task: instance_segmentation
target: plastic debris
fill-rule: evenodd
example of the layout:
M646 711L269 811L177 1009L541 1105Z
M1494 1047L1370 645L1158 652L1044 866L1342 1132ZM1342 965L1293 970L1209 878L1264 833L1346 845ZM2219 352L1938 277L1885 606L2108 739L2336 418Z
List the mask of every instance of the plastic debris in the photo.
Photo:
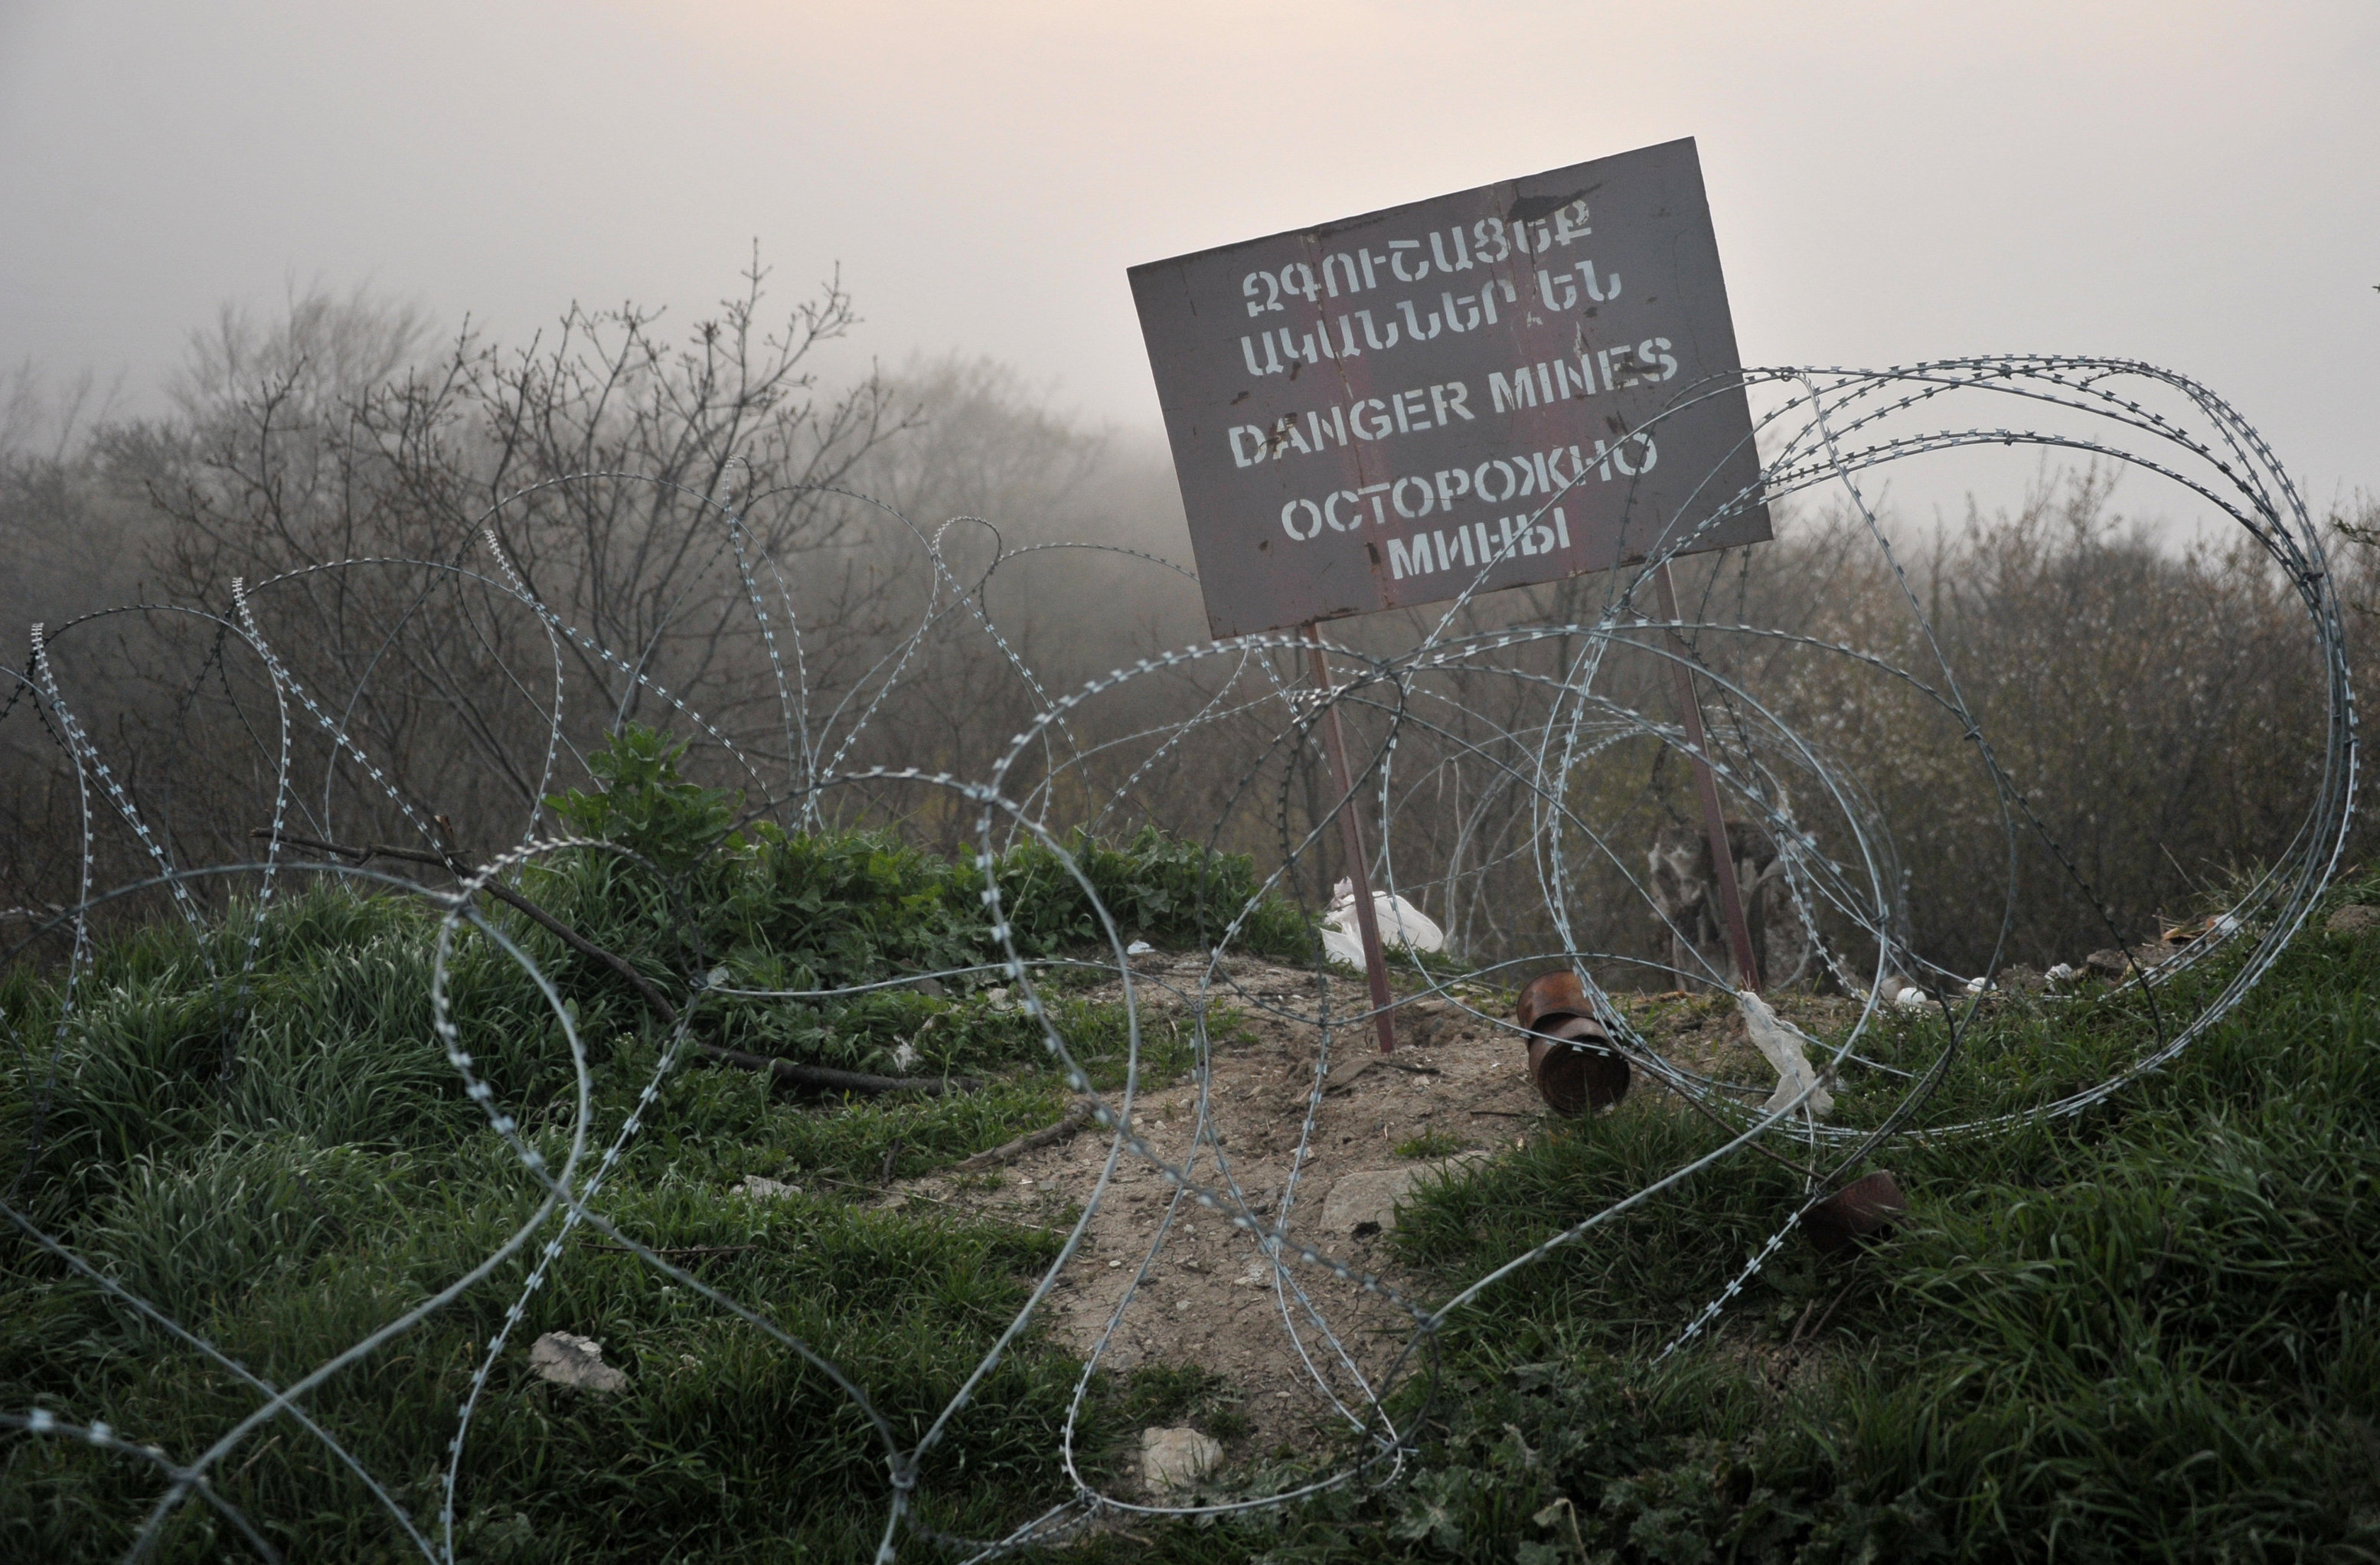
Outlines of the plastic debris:
M555 1331L543 1334L532 1343L528 1358L533 1373L548 1383L610 1394L625 1389L629 1380L624 1371L602 1363L602 1347L597 1341L570 1333Z
M1403 948L1429 953L1445 950L1444 932L1415 904L1390 892L1377 892L1372 894L1383 951ZM1321 930L1326 952L1333 959L1359 968L1365 964L1352 880L1341 880L1335 889L1334 901L1322 920Z
M1762 1107L1763 1113L1773 1113L1798 1099L1813 1118L1824 1118L1831 1110L1834 1101L1807 1058L1802 1034L1781 1019L1758 993L1745 989L1736 996L1752 1041L1779 1074L1779 1086Z

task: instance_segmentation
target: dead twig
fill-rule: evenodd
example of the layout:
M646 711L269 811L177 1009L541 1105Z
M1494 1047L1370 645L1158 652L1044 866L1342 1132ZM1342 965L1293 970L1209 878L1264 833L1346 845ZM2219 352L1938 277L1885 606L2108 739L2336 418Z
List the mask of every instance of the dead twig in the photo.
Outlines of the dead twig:
M689 1039L695 1049L710 1060L767 1074L794 1085L824 1090L875 1095L909 1090L938 1097L953 1089L968 1090L978 1085L973 1078L895 1078L756 1055L698 1039ZM480 887L559 938L574 951L610 968L635 988L649 1009L665 1027L676 1025L678 1008L626 959L593 942L513 889L490 880ZM453 854L375 844L359 848L284 832L276 840L282 844L350 860L359 865L377 857L439 867L466 880L470 867ZM270 829L255 829L251 838L273 840Z
M795 1085L833 1091L876 1094L907 1091L934 1096L975 1088L981 1084L972 1077L891 1077L797 1062L771 1056L761 1056L698 1039L690 1040L697 1050L712 1061L768 1074Z
M627 960L592 942L518 892L494 880L482 882L480 889L527 916L580 954L601 963L630 983L664 1026L675 1025L677 1008ZM284 832L277 840L280 843L352 860L359 866L378 856L443 867L461 880L468 879L469 867L454 855L377 844L357 848ZM268 829L252 829L250 838L273 840L273 833Z
M953 1171L967 1172L1002 1166L1026 1153L1070 1138L1090 1121L1092 1110L1088 1099L1077 1099L1056 1123L1017 1137L999 1146L974 1155L953 1165Z

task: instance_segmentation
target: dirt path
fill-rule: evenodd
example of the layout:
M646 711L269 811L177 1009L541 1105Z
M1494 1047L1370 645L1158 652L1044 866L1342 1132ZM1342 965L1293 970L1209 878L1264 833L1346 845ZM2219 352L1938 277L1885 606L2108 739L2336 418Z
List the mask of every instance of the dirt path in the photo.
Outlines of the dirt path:
M1315 973L1234 958L1213 988L1211 1004L1236 1010L1244 1023L1216 1037L1209 1059L1213 1138L1255 1214L1278 1221L1286 1199L1288 1234L1427 1308L1443 1290L1394 1268L1383 1237L1398 1193L1422 1178L1462 1177L1465 1166L1539 1134L1547 1114L1529 1080L1520 1036L1447 1000L1413 1001L1398 1008L1398 1052L1382 1062L1369 1030L1333 1029L1334 1068L1293 1190L1289 1176L1313 1090L1320 1029L1292 1016L1318 1013ZM1120 1376L1145 1365L1199 1365L1234 1387L1249 1430L1230 1444L1230 1458L1313 1450L1359 1424L1395 1376L1413 1374L1414 1316L1391 1300L1303 1261L1288 1266L1303 1301L1228 1216L1182 1201L1160 1171L1126 1149L1075 1257L1043 1307L1059 1341ZM1057 1229L1093 1195L1113 1138L1092 1124L1069 1140L1025 1153L993 1175L945 1172L900 1185L888 1203L922 1195L947 1206ZM1716 996L1622 1000L1650 1043L1676 1063L1748 1082L1775 1081L1747 1040L1731 1000ZM1205 955L1152 953L1134 961L1145 1032L1194 1020ZM1195 1077L1139 1098L1135 1122L1152 1149L1178 1166L1192 1151L1199 1093ZM1343 1014L1365 1002L1360 979L1332 976L1330 1011ZM1679 1111L1667 1093L1638 1090L1618 1112ZM1191 1174L1202 1186L1221 1187L1213 1144L1200 1146ZM1479 992L1469 1003L1492 1017L1508 1017L1511 997ZM1433 1147L1425 1160L1398 1157L1396 1146L1427 1135ZM1089 991L1093 1001L1120 1001L1120 982ZM1791 1009L1815 1013L1840 1002L1805 1001Z
M1402 1184L1446 1171L1526 1136L1541 1114L1518 1040L1441 1000L1402 1006L1394 1063L1379 1064L1370 1032L1332 1031L1338 1080L1324 1093L1304 1168L1292 1189L1291 1168L1313 1088L1320 1029L1262 1009L1314 1013L1318 995L1314 973L1234 959L1212 1002L1236 1008L1245 1024L1214 1044L1210 1063L1211 1126L1233 1180L1257 1215L1277 1221L1285 1198L1291 1236L1427 1305L1417 1281L1389 1266L1381 1230ZM1233 1454L1309 1450L1364 1417L1414 1331L1411 1314L1318 1266L1292 1261L1290 1272L1305 1299L1281 1286L1255 1240L1222 1215L1184 1200L1164 1225L1174 1191L1149 1163L1125 1150L1089 1227L1088 1237L1044 1307L1060 1341L1086 1355L1101 1347L1101 1366L1121 1375L1145 1364L1199 1365L1229 1380L1251 1425ZM1066 1142L1024 1154L992 1179L949 1172L905 1183L892 1200L913 1195L1014 1220L1054 1224L1093 1195L1112 1139L1094 1124ZM1206 957L1158 954L1135 960L1145 1030L1169 1017L1191 1023ZM1155 1152L1178 1165L1191 1154L1199 1093L1195 1078L1140 1097L1135 1121ZM1342 1014L1363 1002L1358 979L1331 977L1331 1012ZM1212 1144L1200 1147L1191 1176L1208 1187L1223 1184ZM1398 1157L1397 1146L1427 1134L1439 1149L1427 1161ZM1109 984L1089 998L1119 1000L1121 984ZM1109 1332L1128 1288L1133 1297Z

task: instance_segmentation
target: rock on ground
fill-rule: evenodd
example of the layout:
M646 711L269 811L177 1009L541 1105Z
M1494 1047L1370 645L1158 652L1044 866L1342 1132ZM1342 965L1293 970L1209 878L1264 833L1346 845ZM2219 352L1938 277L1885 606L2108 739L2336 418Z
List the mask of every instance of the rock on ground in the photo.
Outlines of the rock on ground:
M616 1392L626 1388L628 1377L621 1369L601 1363L602 1346L594 1340L566 1332L547 1332L531 1344L529 1358L533 1372L550 1383L601 1392Z
M2332 933L2360 935L2380 927L2380 908L2364 904L2350 904L2337 909L2326 921L2325 928Z
M1470 1159L1457 1159L1445 1161L1351 1172L1341 1176L1331 1186L1323 1205L1320 1227L1329 1235L1366 1235L1395 1227L1395 1207L1426 1179L1444 1175Z
M1214 1468L1221 1461L1222 1450L1219 1442L1196 1429L1185 1427L1153 1427L1144 1430L1142 1438L1142 1474L1145 1484L1152 1490L1187 1486Z

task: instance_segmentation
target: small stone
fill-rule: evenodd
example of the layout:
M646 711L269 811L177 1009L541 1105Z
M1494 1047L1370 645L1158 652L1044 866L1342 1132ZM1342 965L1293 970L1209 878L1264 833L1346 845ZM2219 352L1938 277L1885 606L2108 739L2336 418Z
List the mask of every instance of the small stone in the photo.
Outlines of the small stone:
M1142 1437L1142 1473L1145 1483L1152 1489L1175 1488L1189 1486L1219 1464L1223 1454L1220 1445L1210 1437L1189 1427L1146 1428Z
M2105 949L2090 953L2083 965L2090 971L2108 978L2120 979L2127 977L2131 970L2123 952L2115 949Z
M548 1332L533 1341L528 1357L533 1373L549 1383L604 1393L613 1393L625 1389L629 1379L621 1369L602 1364L602 1346L594 1340L566 1332Z
M1395 1227L1395 1206L1426 1179L1451 1172L1481 1155L1474 1154L1440 1162L1346 1173L1334 1182L1323 1204L1320 1226L1326 1233L1365 1236Z
M729 1194L742 1195L751 1199L779 1199L803 1194L800 1186L757 1175L748 1175L731 1189Z
M2326 921L2325 928L2330 933L2355 936L2363 934L2380 927L2380 908L2366 904L2349 904L2337 909Z

